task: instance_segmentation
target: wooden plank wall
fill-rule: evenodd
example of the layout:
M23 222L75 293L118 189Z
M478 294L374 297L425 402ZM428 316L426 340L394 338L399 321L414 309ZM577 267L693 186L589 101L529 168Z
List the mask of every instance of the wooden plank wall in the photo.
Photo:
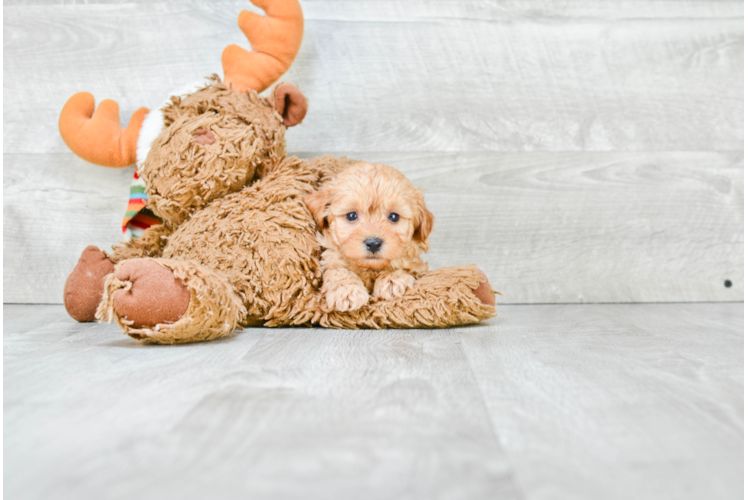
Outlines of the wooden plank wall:
M344 1L302 1L307 23L302 51L284 80L297 83L311 102L305 124L287 132L289 151L307 157L330 152L392 164L422 186L437 220L429 260L433 266L476 262L503 293L501 303L692 301L743 301L743 2L731 1L575 1ZM243 42L235 17L249 2L132 3L5 0L4 17L4 302L60 303L64 280L86 244L107 247L117 240L132 169L114 170L89 165L68 151L56 129L58 114L68 97L81 90L120 102L124 123L138 106L156 107L169 92L220 70L220 53L226 44Z

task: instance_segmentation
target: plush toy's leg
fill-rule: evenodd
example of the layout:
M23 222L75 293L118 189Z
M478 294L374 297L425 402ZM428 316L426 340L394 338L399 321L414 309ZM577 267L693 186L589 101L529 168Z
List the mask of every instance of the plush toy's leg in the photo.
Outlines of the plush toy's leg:
M103 297L96 315L100 320L114 320L127 335L137 339L155 343L170 344L211 340L232 332L246 316L246 310L241 299L221 273L191 261L146 258L123 261L115 266L115 271L106 280Z
M113 246L111 252L107 252L107 256L115 263L125 260L139 258L151 257L152 258L161 257L163 249L168 237L175 229L175 227L167 224L159 224L149 227L139 238L134 238L120 244Z
M439 328L477 323L496 314L494 293L484 273L473 266L456 267L442 268L427 273L416 280L414 285L402 297L385 300L373 300L366 306L354 312L345 313L335 312L320 315L316 320L323 326L341 328Z
M67 279L64 288L64 305L69 315L76 320L82 322L94 321L97 307L102 297L106 276L114 270L114 263L100 250L94 246L88 246L82 253L76 266Z

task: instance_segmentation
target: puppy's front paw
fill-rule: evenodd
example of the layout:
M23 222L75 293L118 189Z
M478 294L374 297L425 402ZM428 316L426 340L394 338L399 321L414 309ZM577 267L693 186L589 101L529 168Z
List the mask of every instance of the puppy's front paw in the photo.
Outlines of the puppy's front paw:
M409 288L413 287L415 280L413 276L403 271L396 271L398 272L380 275L375 282L373 292L373 296L382 299L387 300L403 296Z
M369 299L369 294L366 288L363 284L341 284L333 290L328 291L326 295L326 302L329 309L341 312L356 311L368 303Z

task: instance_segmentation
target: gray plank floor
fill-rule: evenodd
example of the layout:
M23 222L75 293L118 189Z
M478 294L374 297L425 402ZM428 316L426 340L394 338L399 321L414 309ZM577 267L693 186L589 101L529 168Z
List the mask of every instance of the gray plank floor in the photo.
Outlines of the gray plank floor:
M173 347L145 346L123 336L115 326L73 323L60 306L4 305L4 489L7 498L156 498L161 499L230 498L440 498L727 499L743 497L743 303L500 306L498 317L480 326L438 331L334 331L318 329L249 329L217 342Z

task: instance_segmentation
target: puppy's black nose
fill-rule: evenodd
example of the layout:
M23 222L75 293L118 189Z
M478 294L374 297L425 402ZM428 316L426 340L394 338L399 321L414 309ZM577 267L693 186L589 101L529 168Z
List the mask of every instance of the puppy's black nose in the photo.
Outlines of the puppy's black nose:
M382 240L378 238L371 237L366 239L364 243L366 247L370 252L374 253L378 252L381 248L382 244Z

